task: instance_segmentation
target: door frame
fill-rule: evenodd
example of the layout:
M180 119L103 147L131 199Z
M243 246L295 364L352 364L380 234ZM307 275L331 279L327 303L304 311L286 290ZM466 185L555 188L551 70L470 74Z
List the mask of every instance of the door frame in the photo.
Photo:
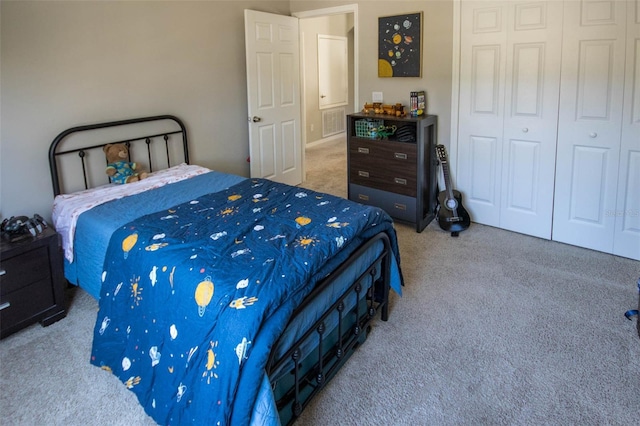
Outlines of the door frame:
M452 42L453 46L452 61L451 115L451 126L450 133L451 137L449 145L449 155L450 169L454 171L457 176L458 172L457 167L458 163L457 159L459 138L458 130L459 124L460 66L461 42L461 0L453 0L453 33ZM444 188L444 182L439 179L440 187Z
M353 58L353 75L354 107L360 104L359 99L359 66L357 58L359 57L358 3L347 5L297 12L293 12L291 16L301 19L312 18L335 15L349 14L353 13L354 29L354 38L353 42L354 46L352 54ZM306 101L306 84L304 64L304 42L303 35L299 33L300 43L300 94L301 98L300 102L301 112L301 128L306 130ZM302 172L303 182L306 177L306 160L305 149L307 140L305 131L301 131Z

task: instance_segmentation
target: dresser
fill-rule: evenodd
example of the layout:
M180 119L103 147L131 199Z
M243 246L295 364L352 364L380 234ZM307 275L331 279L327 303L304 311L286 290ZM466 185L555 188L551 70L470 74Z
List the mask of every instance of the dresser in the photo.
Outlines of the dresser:
M3 338L37 321L46 326L66 316L65 305L65 289L66 283L63 273L63 256L58 233L47 227L38 237L11 243L4 240L0 240L0 338Z
M437 139L437 116L431 115L404 118L356 113L347 115L348 163L348 196L350 200L379 207L397 220L414 224L419 233L434 219L437 202L437 159L435 155L435 147ZM392 135L381 137L377 130L381 125L387 133L393 131Z

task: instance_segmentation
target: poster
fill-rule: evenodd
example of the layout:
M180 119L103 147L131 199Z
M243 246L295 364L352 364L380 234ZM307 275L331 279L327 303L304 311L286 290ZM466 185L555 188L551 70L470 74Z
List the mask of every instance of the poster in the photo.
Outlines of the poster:
M421 50L422 28L422 12L413 13L379 18L379 32L378 77L421 77Z

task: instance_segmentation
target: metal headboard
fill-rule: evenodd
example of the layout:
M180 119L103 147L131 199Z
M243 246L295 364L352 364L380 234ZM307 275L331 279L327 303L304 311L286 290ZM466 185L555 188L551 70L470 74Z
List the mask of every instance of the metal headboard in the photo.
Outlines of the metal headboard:
M60 177L60 171L58 167L58 158L67 155L76 154L81 163L85 189L89 189L87 166L85 159L88 151L101 149L109 143L124 143L130 147L135 143L142 142L146 143L149 172L154 172L151 144L159 138L163 138L166 155L167 167L171 167L169 144L171 135L182 135L183 159L185 163L189 164L187 132L183 122L178 118L172 115L153 116L79 126L68 129L60 133L52 142L49 149L49 162L53 186L54 196L61 194ZM60 145L64 140L73 134L106 128L139 124L156 121L174 122L171 126L173 130L119 140L103 142L87 146L76 147L71 149L63 150Z

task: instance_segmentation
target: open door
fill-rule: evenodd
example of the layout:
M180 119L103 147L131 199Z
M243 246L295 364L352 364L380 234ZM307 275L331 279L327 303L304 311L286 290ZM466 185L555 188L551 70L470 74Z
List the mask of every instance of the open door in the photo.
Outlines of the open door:
M249 136L250 148L250 177L261 177L296 186L302 182L302 157L300 103L299 45L298 18L249 10L245 10L245 30Z

